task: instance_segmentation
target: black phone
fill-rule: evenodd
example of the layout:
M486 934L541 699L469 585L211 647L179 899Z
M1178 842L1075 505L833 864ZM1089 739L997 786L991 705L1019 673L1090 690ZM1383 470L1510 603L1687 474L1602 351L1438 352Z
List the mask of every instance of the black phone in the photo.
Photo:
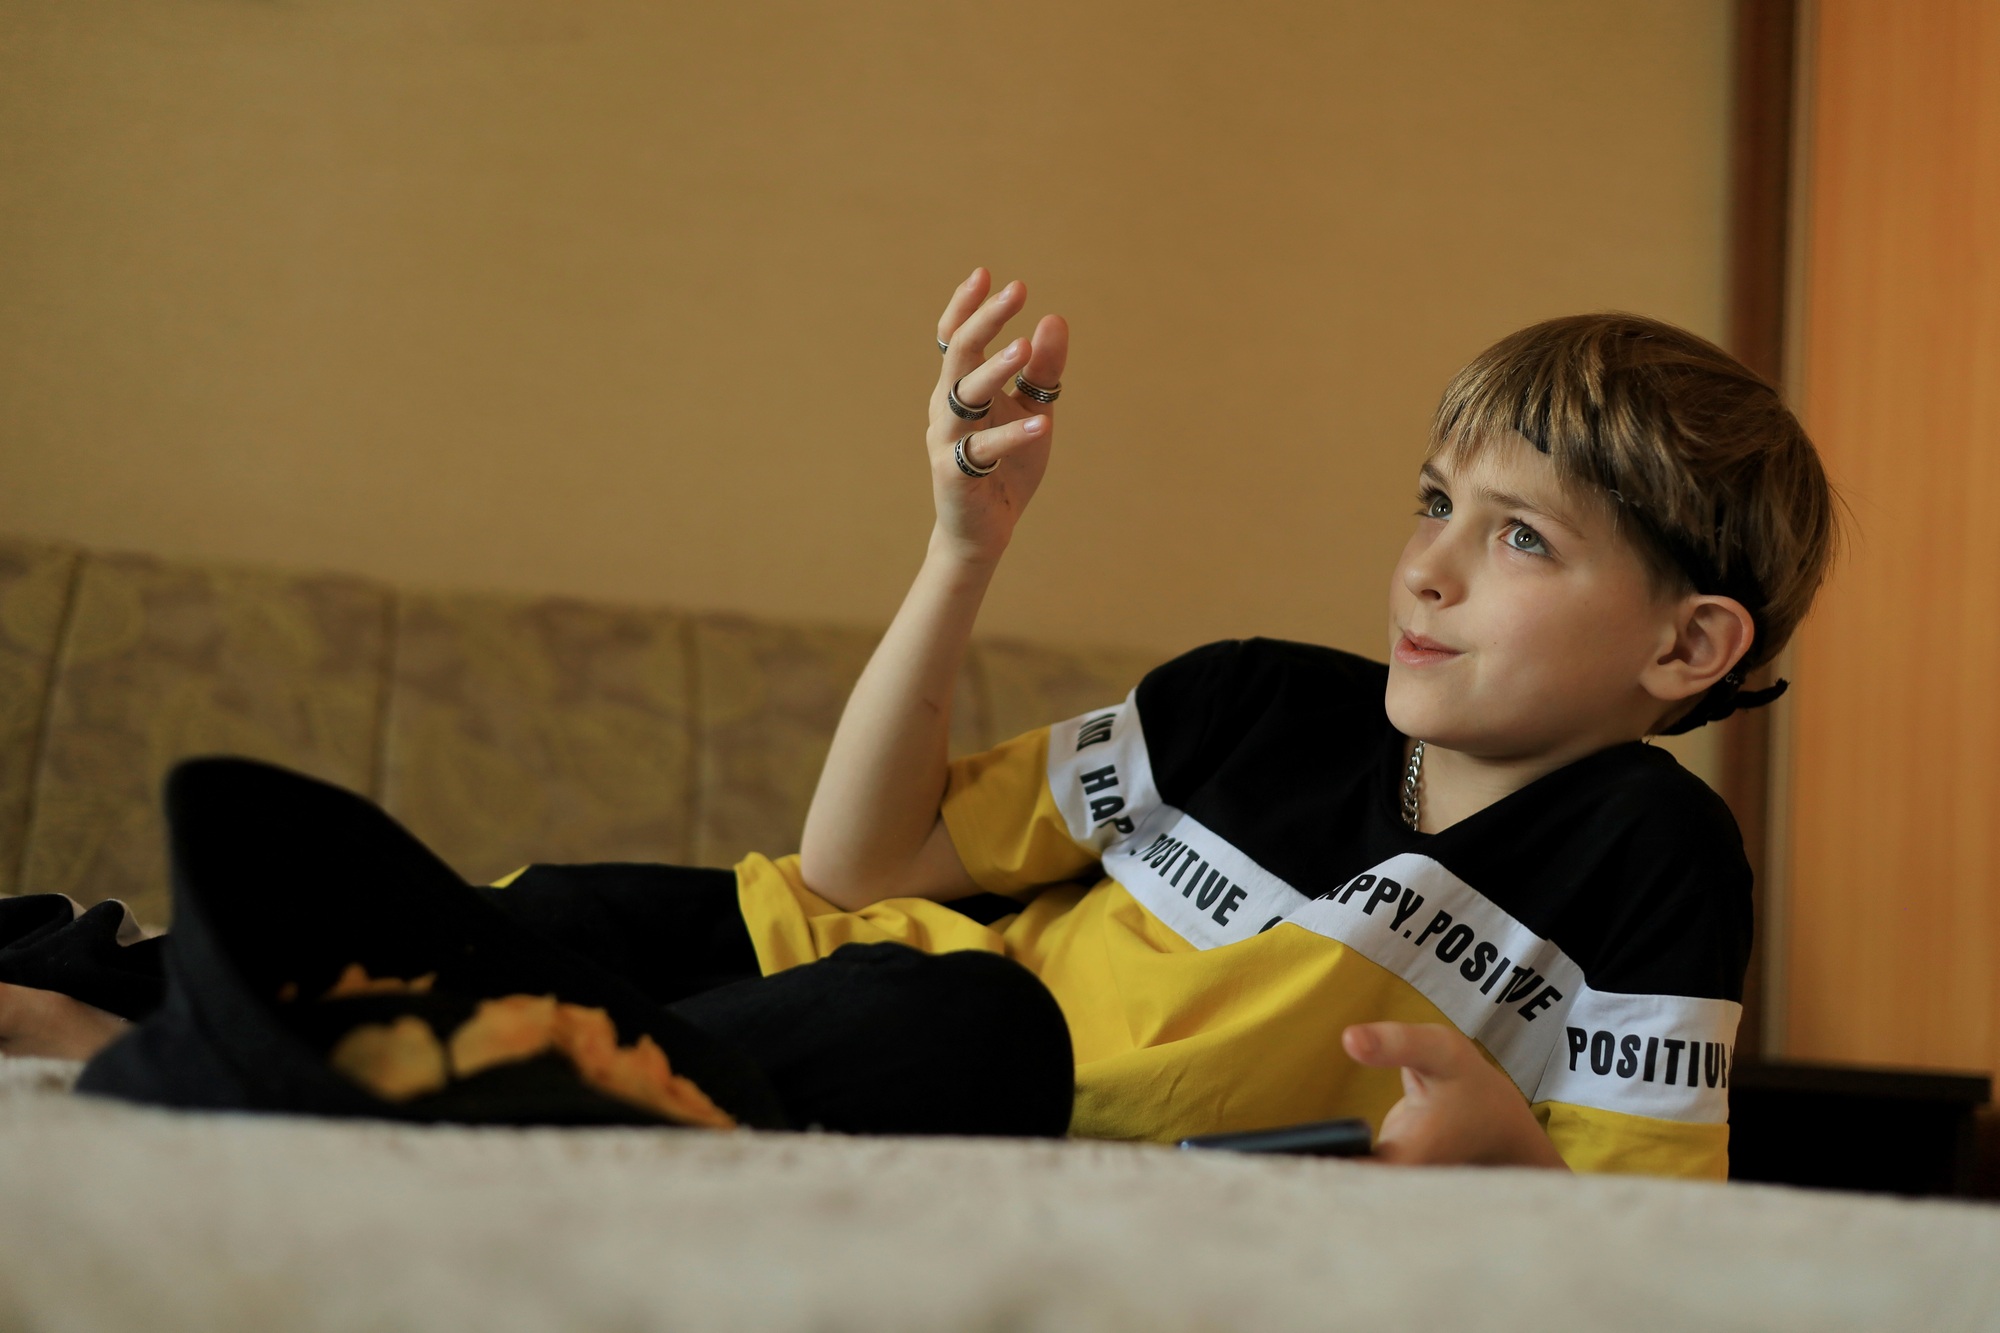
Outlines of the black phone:
M1331 1157L1367 1156L1372 1150L1372 1135L1367 1121L1356 1118L1344 1118L1295 1125L1272 1129L1196 1136L1181 1140L1178 1145L1182 1149L1207 1149L1259 1153L1273 1153Z

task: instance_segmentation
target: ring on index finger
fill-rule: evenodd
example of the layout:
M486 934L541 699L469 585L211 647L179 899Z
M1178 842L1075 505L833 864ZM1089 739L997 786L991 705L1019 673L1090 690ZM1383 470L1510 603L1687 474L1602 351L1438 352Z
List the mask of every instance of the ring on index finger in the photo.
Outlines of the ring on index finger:
M948 409L957 417L963 420L972 421L980 420L987 416L992 406L991 401L974 406L965 404L957 395L958 381L948 389L947 398Z
M937 338L937 345L941 355L948 354L950 350L950 346L948 342L942 338Z

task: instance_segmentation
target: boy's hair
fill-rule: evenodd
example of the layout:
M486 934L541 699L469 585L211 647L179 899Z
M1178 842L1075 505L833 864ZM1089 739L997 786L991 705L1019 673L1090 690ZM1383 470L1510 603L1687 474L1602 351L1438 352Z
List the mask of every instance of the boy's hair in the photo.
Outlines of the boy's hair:
M1740 601L1756 621L1756 638L1736 670L1743 674L1773 659L1801 621L1828 569L1836 541L1835 499L1814 447L1776 389L1721 348L1678 327L1631 314L1605 313L1555 319L1514 333L1479 355L1448 384L1432 424L1429 453L1463 460L1511 430L1550 456L1563 482L1581 494L1609 495L1622 525L1666 591L1722 594Z

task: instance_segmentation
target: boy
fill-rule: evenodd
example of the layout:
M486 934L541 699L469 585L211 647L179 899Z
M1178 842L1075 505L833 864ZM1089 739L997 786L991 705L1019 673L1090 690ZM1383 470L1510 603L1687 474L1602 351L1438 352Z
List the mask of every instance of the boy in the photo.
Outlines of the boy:
M1379 1124L1379 1156L1392 1161L1483 1161L1718 1177L1726 1172L1726 1084L1750 933L1748 869L1726 808L1643 737L1700 724L1742 705L1741 673L1771 659L1802 616L1828 561L1831 499L1808 441L1768 387L1709 344L1653 322L1615 315L1556 321L1504 340L1447 388L1424 471L1417 526L1391 581L1391 664L1267 640L1210 645L1155 670L1127 700L951 764L945 759L950 693L982 593L1045 469L1068 332L1055 316L989 358L984 348L1025 301L1019 283L993 293L982 269L956 291L938 328L943 361L928 439L939 519L919 578L850 698L809 813L800 857L739 865L725 934L765 977L808 974L848 943L1001 954L1028 967L1055 995L1076 1051L1075 1132L1155 1140L1358 1113Z
M1749 875L1733 820L1715 795L1641 738L1698 725L1743 704L1741 675L1774 656L1805 612L1830 557L1832 498L1810 443L1772 390L1716 347L1656 322L1619 315L1553 321L1509 338L1477 359L1445 391L1423 472L1417 525L1390 582L1390 666L1314 647L1258 641L1208 646L1157 669L1125 701L948 766L945 754L950 689L980 595L1044 469L1051 434L1034 389L1058 384L1067 342L1059 319L983 360L984 346L1025 299L1017 283L989 296L983 270L957 291L938 328L946 362L932 401L930 447L939 519L923 572L847 705L794 863L749 858L739 870L745 914L766 971L798 964L848 940L920 939L926 948L999 948L1034 969L1063 1005L1077 1050L1077 1133L1159 1139L1359 1113L1380 1124L1383 1157L1516 1162L1717 1177L1726 1173L1726 1084L1750 939ZM1018 898L1021 910L986 927L932 903L982 891ZM966 409L992 401L1002 424L964 436Z

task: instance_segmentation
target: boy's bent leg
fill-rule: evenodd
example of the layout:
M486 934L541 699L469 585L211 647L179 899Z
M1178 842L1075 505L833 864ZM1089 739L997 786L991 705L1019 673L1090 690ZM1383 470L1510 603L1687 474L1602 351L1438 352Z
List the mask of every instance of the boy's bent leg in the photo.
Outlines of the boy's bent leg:
M478 891L531 935L556 943L622 978L661 1005L759 974L756 954L740 912L734 871L649 864L532 865L505 888ZM139 938L122 903L106 902L81 911L65 896L49 894L0 899L0 1025L0 1054L56 1054L83 1059L122 1029L117 1019L137 1021L156 1011L165 993L164 936Z
M734 871L640 863L531 865L506 887L480 890L483 896L531 934L558 944L619 976L663 1005L721 986L760 976L756 952L741 914Z
M777 1127L785 1122L769 1083L746 1056L681 1020L623 978L512 922L378 807L351 792L273 766L233 758L181 763L169 777L165 794L176 925L167 957L166 1002L142 1023L103 1050L83 1071L78 1090L173 1106L518 1123L596 1123L650 1119L651 1111L591 1085L583 1066L557 1060L527 1088L512 1076L516 1066L535 1076L534 1058L461 1072L440 1065L445 1049L485 1000L542 995L603 1015L621 1049L651 1038L673 1067L740 1122ZM405 1018L429 1030L428 1090L398 1097L339 1070L332 1052L362 1028L408 1028Z
M1067 1131L1074 1091L1074 1061L1067 1025L1051 993L1029 970L1001 956L972 950L931 956L896 943L846 945L824 960L701 994L672 1006L674 1014L743 1050L765 1070L793 1123L847 1132L1059 1136Z

